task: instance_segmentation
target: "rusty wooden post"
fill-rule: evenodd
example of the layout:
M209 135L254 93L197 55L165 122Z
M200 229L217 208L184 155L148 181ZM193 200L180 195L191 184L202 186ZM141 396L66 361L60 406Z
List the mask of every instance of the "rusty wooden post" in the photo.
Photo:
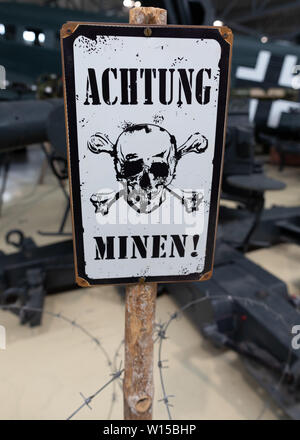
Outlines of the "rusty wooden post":
M126 286L125 319L125 371L123 388L124 390L124 420L152 420L153 397L154 393L153 376L153 331L155 319L155 307L157 291L157 283L145 283L142 278L139 284ZM166 25L167 21L167 12L163 9L148 7L130 8L130 24L143 24L147 25L155 24ZM147 31L144 36L151 36L151 32Z
M167 25L167 10L163 9L151 7L139 7L135 8L131 8L129 12L129 23L131 24L148 25L146 24Z
M126 287L125 333L125 364L124 387L124 420L152 420L152 415L153 395L154 391L153 380L153 329L155 317L155 307L157 288L157 284L140 282L139 284Z

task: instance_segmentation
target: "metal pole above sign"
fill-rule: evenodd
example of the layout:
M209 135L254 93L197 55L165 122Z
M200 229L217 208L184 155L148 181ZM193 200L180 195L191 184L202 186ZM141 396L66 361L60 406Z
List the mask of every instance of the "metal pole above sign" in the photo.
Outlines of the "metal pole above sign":
M153 331L157 282L200 281L208 279L212 273L221 179L227 108L229 74L233 35L228 27L166 26L167 12L161 8L131 8L129 24L84 23L67 22L61 29L61 40L63 59L65 102L76 278L77 283L82 286L102 284L126 284L124 411L124 419L151 419L153 403Z

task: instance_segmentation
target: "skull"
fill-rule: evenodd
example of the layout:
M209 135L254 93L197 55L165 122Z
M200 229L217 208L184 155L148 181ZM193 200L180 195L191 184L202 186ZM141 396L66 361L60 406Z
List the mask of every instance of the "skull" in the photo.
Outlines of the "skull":
M202 154L208 149L208 139L198 132L191 134L184 144L177 148L175 137L162 127L152 124L138 124L127 127L118 138L114 144L105 133L98 132L91 136L87 143L88 149L95 154L106 153L113 157L117 180L123 183L124 189L117 193L100 192L93 194L90 199L96 210L106 216L111 205L122 196L126 199L127 203L139 213L150 213L160 206L166 198L166 190L170 191L174 196L179 197L187 212L192 212L198 209L202 199L192 192L190 194L171 188L171 183L175 176L177 162L185 155L191 153Z
M174 177L177 163L176 154L176 140L168 131L158 126L150 124L140 124L131 126L124 130L119 137L115 146L115 167L117 175L117 179L123 183L127 191L127 201L137 212L144 213L149 213L160 206L166 197L165 190L167 186L171 183Z

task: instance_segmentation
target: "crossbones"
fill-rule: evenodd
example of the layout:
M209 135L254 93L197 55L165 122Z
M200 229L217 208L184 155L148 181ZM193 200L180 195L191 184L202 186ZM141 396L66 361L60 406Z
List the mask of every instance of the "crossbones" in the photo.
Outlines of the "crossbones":
M129 205L139 213L150 213L159 207L165 200L167 191L180 200L188 213L198 210L204 196L195 191L176 190L171 184L174 178L178 161L185 155L191 153L201 154L206 151L208 144L207 138L199 133L192 134L183 145L177 147L176 138L165 129L155 124L138 124L127 127L119 136L115 143L111 142L108 136L99 132L91 136L87 143L88 149L95 154L106 153L113 157L117 180L123 184L123 189L118 192L98 192L92 195L90 200L98 214L107 215L112 204L122 196Z

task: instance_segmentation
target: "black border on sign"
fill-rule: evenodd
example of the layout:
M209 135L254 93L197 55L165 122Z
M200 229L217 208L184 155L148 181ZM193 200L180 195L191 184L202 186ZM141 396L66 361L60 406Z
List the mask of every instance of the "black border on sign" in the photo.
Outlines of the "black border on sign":
M146 27L151 27L152 33L151 38L173 38L214 39L218 41L221 47L221 56L219 64L220 70L220 80L219 87L223 92L219 93L217 119L216 136L214 157L208 230L207 235L206 252L204 270L200 273L193 273L188 275L168 276L151 276L143 278L145 282L165 282L188 281L197 281L205 274L212 270L214 253L220 185L220 180L222 173L221 169L223 156L225 120L226 116L228 80L231 46L221 35L217 28L174 26L148 26L112 25L101 23L99 24L79 24L73 33L62 39L63 60L66 100L69 148L69 166L71 183L73 218L73 238L75 238L75 264L77 268L77 275L91 285L104 284L125 284L136 283L140 281L140 277L99 279L90 279L85 272L85 267L83 237L83 230L80 189L79 167L77 133L77 126L74 67L73 44L75 39L79 36L84 36L94 40L97 35L110 36L120 36L145 38L144 31Z

